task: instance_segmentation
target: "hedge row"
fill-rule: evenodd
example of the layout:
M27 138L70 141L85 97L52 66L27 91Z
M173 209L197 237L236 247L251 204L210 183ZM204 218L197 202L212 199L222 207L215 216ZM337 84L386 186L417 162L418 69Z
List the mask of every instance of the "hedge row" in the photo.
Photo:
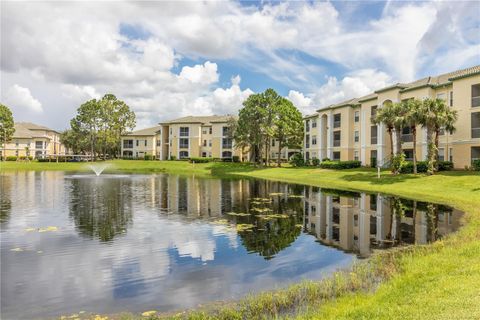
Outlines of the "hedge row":
M448 171L453 169L453 162L449 161L439 161L438 164L438 170L441 171ZM426 173L428 170L428 161L417 161L417 173ZM413 162L411 161L407 161L405 165L403 165L400 171L402 173L413 173Z
M351 160L353 161L339 161L325 160L320 163L320 168L329 169L335 169L339 170L343 169L360 168L361 166L361 161Z
M476 159L478 160L474 160L472 166L473 170L478 171L480 171L480 159Z

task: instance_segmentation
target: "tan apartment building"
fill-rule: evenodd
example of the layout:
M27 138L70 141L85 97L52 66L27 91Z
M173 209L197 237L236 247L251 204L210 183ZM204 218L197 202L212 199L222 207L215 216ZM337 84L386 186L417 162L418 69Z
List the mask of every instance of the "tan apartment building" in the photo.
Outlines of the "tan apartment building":
M142 158L146 155L154 155L156 159L160 160L177 159L183 159L195 157L203 157L223 159L230 159L234 156L238 156L242 162L249 159L248 155L248 150L243 150L235 148L235 144L229 133L229 122L231 118L236 116L226 115L221 116L216 115L212 116L188 116L166 122L161 123L157 126L132 132L121 137L121 151L122 157L133 158ZM288 159L294 153L301 151L297 149L281 148L280 152L282 160ZM271 140L270 159L277 159L278 155L278 141Z
M157 159L161 157L161 126L156 126L154 127L148 128L131 132L121 137L121 153L122 157L127 158L143 158L147 155L153 156Z
M452 134L442 133L439 145L439 160L448 160L454 163L455 168L463 168L471 165L472 161L480 158L480 66L473 67L436 76L431 76L409 83L400 83L380 89L363 97L355 98L319 109L316 113L304 118L305 128L304 155L306 159L318 158L319 160L326 158L338 160L360 160L366 167L377 161L378 166L385 163L391 148L386 130L382 124L374 125L371 120L377 109L389 103L393 103L414 98L420 99L429 98L437 98L444 99L450 107L458 112L457 130ZM427 152L427 137L426 130L419 127L417 131L417 160L426 160ZM407 160L411 160L413 156L413 148L412 135L409 128L404 128L401 136L403 149L406 155Z
M60 141L60 133L57 131L44 126L35 124L28 122L16 122L14 126L15 131L10 141L6 143L5 147L1 149L2 155L19 157L24 156L31 156L34 158L41 158L49 156L64 155L66 150Z

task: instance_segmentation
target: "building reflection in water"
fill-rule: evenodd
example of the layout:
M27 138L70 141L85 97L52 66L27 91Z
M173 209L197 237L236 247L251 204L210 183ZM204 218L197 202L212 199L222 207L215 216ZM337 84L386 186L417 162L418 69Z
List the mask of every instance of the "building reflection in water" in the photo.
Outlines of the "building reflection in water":
M316 188L306 186L304 204L304 226L307 231L315 236L323 244L336 247L347 252L353 252L362 258L370 256L372 250L386 248L403 244L425 244L436 240L449 233L458 229L463 213L450 207L378 194L368 194Z

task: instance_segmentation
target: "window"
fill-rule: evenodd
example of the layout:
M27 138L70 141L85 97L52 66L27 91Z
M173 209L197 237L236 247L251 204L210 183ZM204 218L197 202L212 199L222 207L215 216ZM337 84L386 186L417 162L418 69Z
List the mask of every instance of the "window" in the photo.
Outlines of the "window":
M354 142L359 142L359 131L354 131Z
M203 128L202 130L202 134L207 134L208 131L207 128Z
M305 123L305 128L306 132L309 132L310 130L310 120L306 120Z
M310 147L310 135L307 134L305 137L305 147L308 148Z
M187 138L180 138L179 141L179 148L188 148L189 146L189 139Z
M445 149L443 148L439 148L438 151L438 161L445 161Z
M43 142L41 141L36 141L35 144L35 148L38 149L43 149ZM126 141L131 141L132 145L133 148L133 140L128 140Z
M222 148L225 149L231 149L232 147L232 139L230 138L223 138L222 141Z
M136 140L136 145L138 148L139 144L139 140Z
M479 107L480 105L480 84L474 84L476 85L472 85L471 94L471 103L472 107Z
M145 140L144 145L146 148L147 144L147 140Z
M359 152L358 151L354 151L354 160L357 161L359 160Z
M446 94L444 93L438 93L436 97L438 98L436 99L446 100Z
M445 135L445 128L443 127L442 126L439 130L439 135Z
M449 161L452 162L453 162L453 148L449 148Z
M476 112L471 114L471 134L472 138L480 138L480 112Z
M333 146L335 147L339 147L341 144L341 131L334 131L333 136Z
M15 156L17 156L18 158L19 152L17 149L15 152Z
M452 107L453 107L453 91L450 91L449 106Z
M189 157L188 151L180 151L179 154L179 159L184 159Z
M333 152L333 160L337 160L336 161L340 160L341 156L341 152L339 151L335 151L337 152Z
M206 147L207 145L207 140L203 140L203 146Z
M156 146L158 146L156 147L161 146L161 140L159 137L156 141Z
M373 119L376 115L377 110L377 106L372 106L371 109L371 116Z
M133 152L131 151L123 151L123 157L129 158L133 158Z
M202 157L207 157L207 153L206 152L202 152Z
M370 210L377 210L377 195L370 195Z
M272 139L271 144L272 147L275 147L275 139Z
M189 134L189 127L180 127L179 130L179 135L182 136L187 136L188 138Z
M359 122L359 116L360 112L359 111L355 111L354 116L354 120L355 122Z
M207 141L209 142L208 146L211 147L212 147L212 140Z
M232 152L230 151L223 151L222 154L222 158L232 158Z
M229 136L230 134L230 128L228 127L223 127L222 130L222 135L225 136Z
M371 144L377 144L377 130L378 130L377 126L371 126Z
M411 127L403 127L402 132L401 141L404 142L412 142L413 140L413 135L411 129Z
M212 127L210 127L209 130L209 134L212 134Z
M480 159L480 147L471 147L471 159L473 164L473 161L478 160Z
M312 139L311 143L312 145L316 145L317 143L317 139L316 135L312 135L312 136L311 140Z
M317 127L317 123L316 120L312 120L312 128L316 128Z
M405 160L409 161L413 161L413 149L404 149L403 152L405 156Z
M339 112L338 114L334 114L334 122L333 126L334 128L338 128L341 127L341 115Z

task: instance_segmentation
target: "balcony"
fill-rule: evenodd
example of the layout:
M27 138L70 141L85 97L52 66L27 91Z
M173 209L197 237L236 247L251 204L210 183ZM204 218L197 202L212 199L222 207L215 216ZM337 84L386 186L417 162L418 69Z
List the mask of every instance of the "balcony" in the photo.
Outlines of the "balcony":
M401 139L402 142L413 142L413 134L402 134Z

